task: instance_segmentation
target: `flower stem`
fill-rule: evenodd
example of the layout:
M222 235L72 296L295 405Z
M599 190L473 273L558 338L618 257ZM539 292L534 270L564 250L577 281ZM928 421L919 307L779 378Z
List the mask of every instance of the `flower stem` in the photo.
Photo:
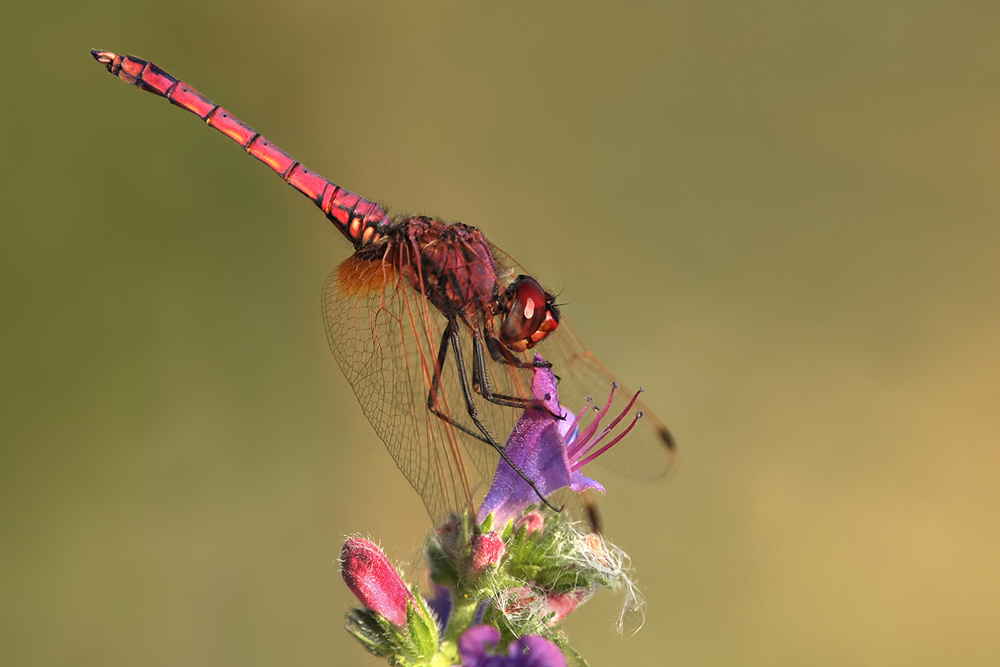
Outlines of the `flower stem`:
M461 634L471 626L475 618L476 613L481 601L476 598L466 596L452 589L452 607L447 627L445 631L445 640L452 640L456 641Z
M481 600L462 594L452 588L452 605L447 626L435 660L435 664L448 665L457 664L460 660L458 649L458 639L473 623Z

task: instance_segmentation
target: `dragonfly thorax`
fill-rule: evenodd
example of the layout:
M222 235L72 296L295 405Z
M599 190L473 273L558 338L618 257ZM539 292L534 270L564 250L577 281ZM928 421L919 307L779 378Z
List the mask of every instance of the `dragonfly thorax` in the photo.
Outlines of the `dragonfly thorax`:
M485 328L512 352L524 352L543 340L559 326L559 313L552 294L546 292L534 278L522 274L513 279L497 262L490 245L479 230L463 223L447 224L429 217L411 217L400 223L391 241L397 254L394 262L413 287L419 290L447 319L459 319L476 328Z
M431 217L411 217L399 224L396 240L399 268L411 285L422 293L446 318L478 323L484 314L490 318L495 311L497 295L501 292L497 265L489 244L477 228L461 223L446 224Z

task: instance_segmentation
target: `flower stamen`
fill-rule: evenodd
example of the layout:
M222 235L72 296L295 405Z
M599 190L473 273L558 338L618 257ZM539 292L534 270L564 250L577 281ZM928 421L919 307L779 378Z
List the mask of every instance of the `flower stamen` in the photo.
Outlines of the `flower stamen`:
M576 414L572 423L566 433L566 439L568 440L572 438L574 433L578 427L583 416L587 411L594 399L589 396L585 396L585 407L577 414Z
M568 449L567 453L571 460L581 452L597 430L601 421L609 410L614 397L615 391L619 386L617 382L612 382L612 388L608 399L603 409L599 411L594 420L587 428Z
M574 471L578 470L588 463L595 459L615 445L630 432L637 422L643 415L642 411L638 411L629 426L620 434L607 444L602 447L597 451L591 454L582 460L572 465L571 468Z
M626 407L622 411L601 433L597 438L594 444L595 445L617 426L620 421L627 415L638 398L639 394L643 393L644 389L640 387L637 393L632 398Z

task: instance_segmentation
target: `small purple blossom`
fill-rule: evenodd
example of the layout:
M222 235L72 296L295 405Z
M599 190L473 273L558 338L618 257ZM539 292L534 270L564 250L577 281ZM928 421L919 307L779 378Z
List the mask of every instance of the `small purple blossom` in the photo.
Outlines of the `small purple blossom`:
M463 667L566 667L565 657L557 646L543 637L532 635L525 636L511 643L506 656L487 653L487 645L494 647L500 639L500 631L491 626L481 625L470 628L459 639L458 645Z
M590 425L581 430L580 422L591 401L577 415L560 405L555 376L550 368L535 366L531 388L534 401L527 407L512 431L505 447L506 454L537 486L540 493L547 496L566 485L578 493L590 488L604 492L604 487L600 483L583 475L580 469L616 444L635 425L635 420L621 433L598 449L593 451L630 410L638 395L634 396L623 412L606 427L598 431L601 421L609 410L617 385L613 385L607 402ZM477 521L483 522L490 512L494 513L495 526L517 517L530 505L538 501L537 493L502 459L498 466L489 491L477 515ZM535 362L545 362L542 357L536 353Z
M439 626L439 630L443 632L449 620L452 604L452 595L451 591L448 587L439 585L431 581L430 584L432 591L432 595L427 601L427 605L435 615Z
M360 538L350 538L343 545L340 559L342 576L350 589L364 606L399 627L405 626L407 622L407 605L414 598L395 569L380 549L370 541Z

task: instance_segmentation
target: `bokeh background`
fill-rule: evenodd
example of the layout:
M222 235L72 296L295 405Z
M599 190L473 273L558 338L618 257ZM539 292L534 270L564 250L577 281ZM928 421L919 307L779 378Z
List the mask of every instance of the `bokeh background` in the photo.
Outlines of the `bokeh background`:
M666 484L640 485L605 473L607 533L630 552L648 602L646 628L628 639L611 632L618 599L605 594L574 614L568 629L575 645L595 665L994 665L1000 662L1000 485L1000 8L990 2L354 2L291 0L281 3L202 0L171 3L21 3L3 12L0 188L0 663L7 665L374 665L341 627L351 600L334 564L344 534L371 534L400 562L413 562L430 523L365 419L327 348L318 300L326 273L349 254L347 245L310 203L197 119L112 78L87 53L94 46L151 59L234 111L311 168L398 211L425 212L476 224L571 304L565 310L595 352L628 382L646 385L648 402L672 427L682 447L677 473Z

